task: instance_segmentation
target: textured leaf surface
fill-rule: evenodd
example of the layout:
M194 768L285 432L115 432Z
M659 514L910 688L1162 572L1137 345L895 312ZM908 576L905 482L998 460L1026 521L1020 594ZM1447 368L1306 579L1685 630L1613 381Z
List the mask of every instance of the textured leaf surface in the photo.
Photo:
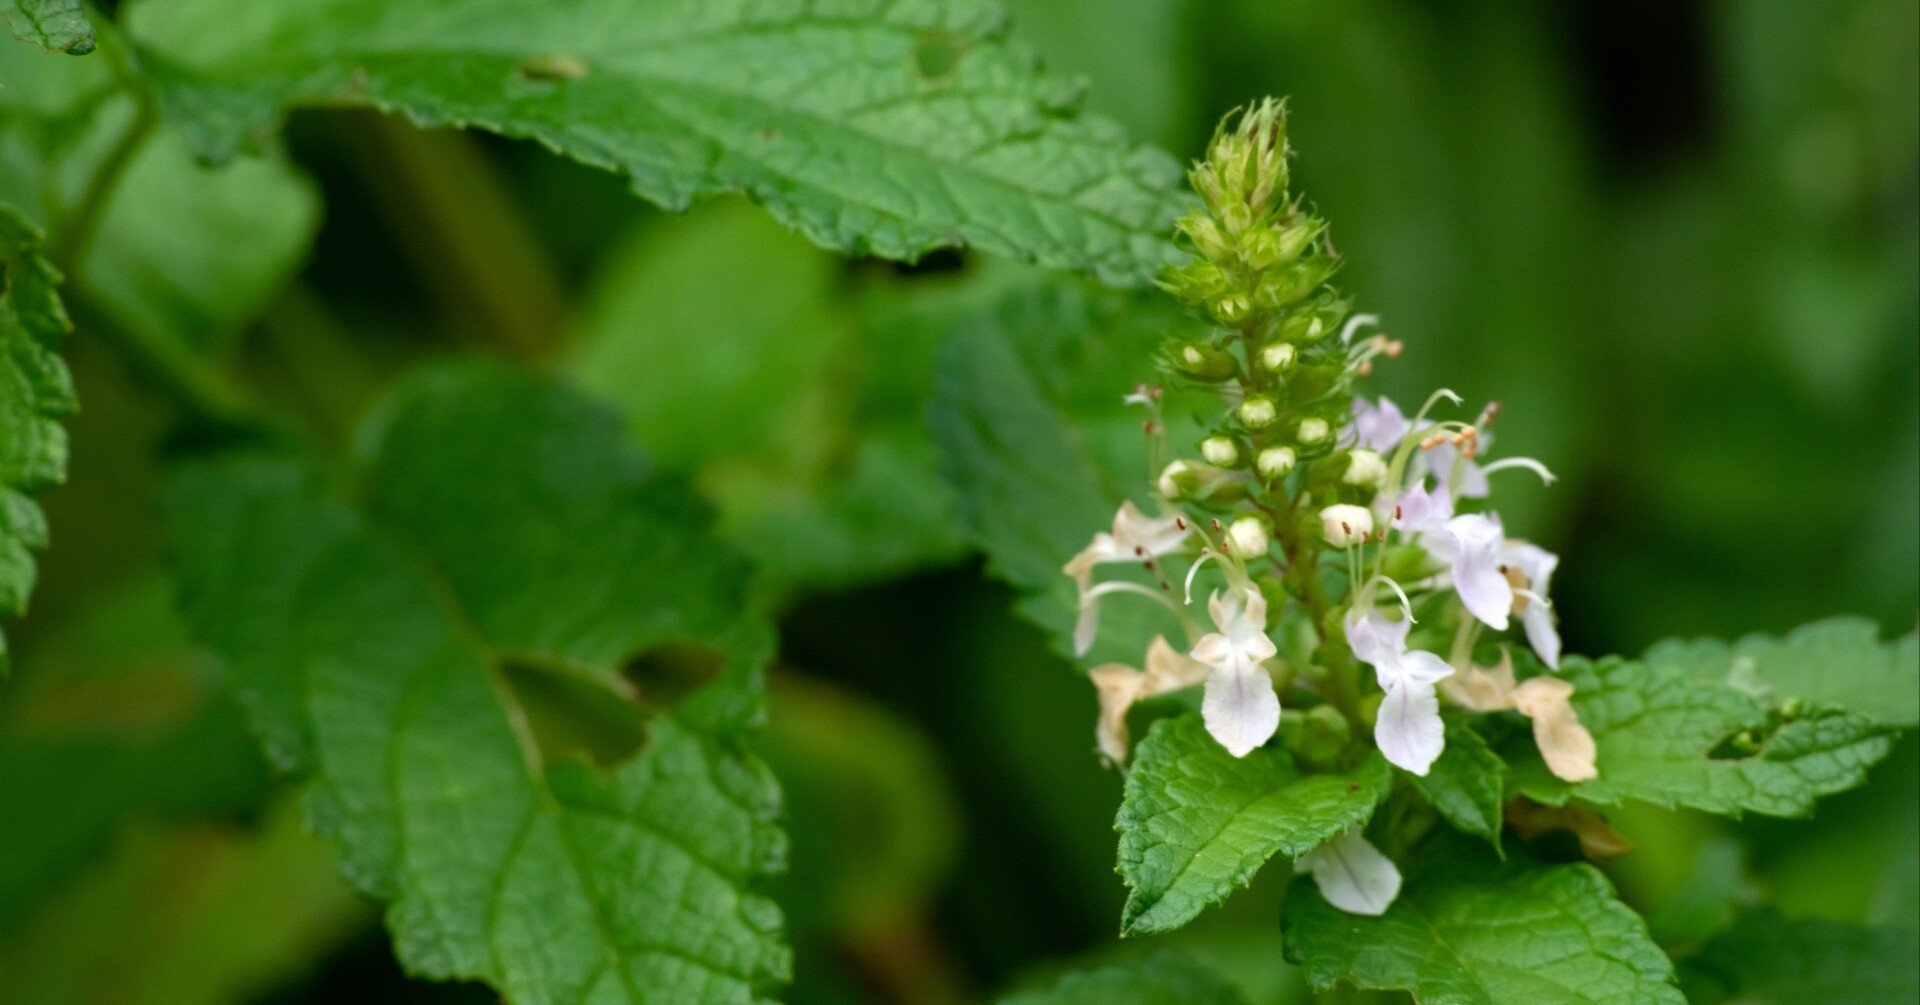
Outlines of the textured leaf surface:
M1051 265L1090 268L1109 280L1143 282L1166 258L1180 172L1169 156L1130 144L1109 121L1075 115L1071 92L1002 40L999 8L970 0L936 4L866 0L826 7L804 2L584 0L314 0L269 4L240 0L148 0L132 19L135 34L176 68L170 111L194 128L208 151L230 149L272 120L286 103L351 101L403 112L419 123L475 126L539 141L562 154L627 174L637 194L674 209L714 192L743 191L824 247L901 258L960 243Z
M744 580L736 561L705 538L698 508L654 482L619 443L614 419L571 396L521 378L481 371L435 375L395 395L359 440L367 507L353 508L299 462L254 456L215 459L181 473L172 492L172 515L190 619L224 657L276 760L308 779L307 810L361 888L386 901L399 959L422 975L487 980L516 1002L758 1002L789 973L775 905L750 889L785 857L773 780L739 742L759 712L766 631L743 611ZM719 680L650 719L621 699L608 714L645 735L637 753L602 766L565 747L554 757L515 681L526 675L618 693L618 670L631 655L667 641L700 643L726 656Z
M1450 1005L1647 1005L1684 1003L1668 959L1649 937L1643 920L1616 899L1606 877L1587 864L1544 866L1515 857L1501 864L1484 845L1458 838L1422 848L1397 900L1380 918L1345 914L1327 903L1307 876L1294 881L1282 920L1289 959L1304 966L1312 983L1323 990L1343 981L1361 988L1407 990L1420 1002Z
M239 158L216 169L197 162L179 131L163 124L144 137L100 210L96 229L78 263L68 263L71 302L83 301L90 314L190 352L228 348L237 330L256 318L303 258L318 221L318 199L311 186L278 155ZM55 57L21 45L0 48L0 195L38 225L48 229L74 210L122 137L137 126L134 99L116 92L108 60Z
M1143 493L1149 473L1139 411L1127 412L1121 398L1151 369L1151 353L1172 322L1148 306L1062 284L1015 292L993 306L959 322L939 361L929 420L969 535L986 553L991 571L1024 594L1018 609L1029 620L1047 630L1058 652L1069 655L1076 605L1074 588L1061 567L1112 521L1125 487ZM1179 625L1160 608L1142 599L1117 596L1104 603L1099 641L1083 663L1117 660L1138 666L1153 634L1175 634ZM1170 423L1182 412L1170 405Z
M1176 929L1247 882L1275 854L1296 857L1369 818L1389 787L1390 775L1383 760L1373 757L1351 774L1303 775L1282 750L1261 748L1237 760L1213 739L1196 716L1183 716L1157 721L1138 749L1115 825L1120 835L1118 870L1131 890L1122 917L1122 934L1140 935Z
M1681 964L1691 1000L1700 1005L1732 1000L1753 1005L1795 1005L1817 1002L1823 1005L1875 1005L1920 1002L1920 933L1911 928L1889 926L1875 927L1815 919L1788 920L1769 908L1746 911Z
M1564 661L1560 674L1575 684L1574 708L1596 741L1598 777L1574 786L1553 776L1528 743L1508 746L1514 789L1543 802L1559 804L1573 797L1608 806L1634 799L1663 806L1686 806L1726 815L1754 812L1777 816L1805 816L1819 797L1859 785L1870 767L1891 750L1890 728L1837 710L1813 709L1800 718L1783 722L1754 696L1726 684L1703 681L1674 666L1607 658L1595 663L1580 658ZM1752 753L1733 745L1738 736L1748 733L1758 746Z
M1067 973L1045 988L1001 998L999 1005L1191 1005L1196 1002L1211 1005L1238 1005L1246 1000L1238 990L1219 976L1182 955L1171 952L1161 952L1143 958Z
M1498 848L1502 822L1506 765L1481 736L1459 718L1449 718L1446 728L1446 747L1425 776L1407 775L1407 779L1457 829L1492 840Z
M21 41L31 42L51 51L82 55L94 49L94 32L81 0L0 0L0 16L4 16L15 38Z
M1725 682L1775 700L1796 699L1836 707L1874 721L1909 728L1920 725L1920 637L1911 632L1893 642L1881 642L1879 627L1867 619L1843 617L1803 625L1782 637L1751 635L1732 643L1710 639L1664 642L1651 649L1644 658L1649 665L1678 667L1700 680Z
M33 497L66 477L67 437L59 421L77 408L72 380L57 350L70 326L56 291L60 276L40 252L41 234L12 208L0 202L0 363L0 620L24 613L38 571L31 550L46 546L48 534L45 518ZM4 637L0 635L0 673L4 673L7 661Z

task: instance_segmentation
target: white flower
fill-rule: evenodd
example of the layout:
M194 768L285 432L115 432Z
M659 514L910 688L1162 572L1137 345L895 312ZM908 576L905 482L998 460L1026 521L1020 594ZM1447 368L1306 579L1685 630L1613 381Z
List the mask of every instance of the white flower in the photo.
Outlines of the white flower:
M1356 658L1373 667L1384 694L1376 719L1375 736L1377 746L1391 763L1417 775L1425 775L1444 748L1444 731L1439 715L1435 683L1455 672L1449 664L1433 653L1405 649L1410 622L1388 620L1376 612L1349 612L1345 623L1348 641Z
M1098 592L1092 584L1093 570L1100 564L1123 562L1143 562L1175 551L1183 545L1191 530L1177 517L1151 518L1143 513L1129 500L1122 504L1116 514L1110 532L1098 532L1088 546L1066 563L1062 570L1074 579L1079 592L1079 615L1074 634L1075 653L1082 655L1090 648L1098 623Z
M1365 839L1361 828L1356 826L1295 860L1293 868L1296 874L1311 872L1322 896L1335 907L1348 913L1378 917L1387 910L1400 890L1402 878L1397 866Z
M1200 683L1208 674L1208 667L1175 650L1163 637L1155 636L1147 651L1145 672L1119 663L1105 664L1088 671L1097 691L1100 711L1096 727L1096 742L1101 753L1114 764L1124 764L1128 757L1130 741L1126 718L1131 705L1138 701Z
M1517 576L1521 581L1516 592L1515 606L1530 645L1548 667L1557 669L1561 650L1561 641L1556 628L1548 595L1551 577L1557 567L1558 557L1530 543L1517 541L1508 543L1504 557L1511 577Z
M1271 737L1277 728L1281 709L1270 678L1260 664L1278 651L1265 633L1266 601L1257 589L1249 587L1223 594L1217 590L1209 600L1209 611L1218 631L1199 640L1190 656L1212 668L1207 678L1202 707L1203 720L1210 734L1236 757L1243 757Z
M1378 486L1387 476L1387 465L1380 453L1370 449L1361 448L1353 450L1349 456L1349 463L1343 478L1346 483L1361 486Z
M1535 740L1550 771L1565 781L1578 782L1597 777L1597 748L1589 731L1581 724L1570 702L1575 686L1560 677L1540 676L1516 685L1510 656L1503 650L1500 662L1492 668L1472 667L1466 673L1440 683L1450 700L1476 712L1492 712L1510 708L1531 719Z
M1381 397L1375 405L1356 398L1352 406L1353 421L1350 428L1354 444L1384 454L1392 453L1411 430L1411 424L1398 407L1387 398Z
M1374 519L1371 510L1360 506L1347 504L1336 504L1323 508L1319 513L1325 538L1333 547L1344 548L1366 542L1374 530Z
M1430 536L1426 543L1436 556L1450 563L1453 586L1469 612L1495 630L1505 630L1514 601L1513 587L1504 570L1507 545L1501 523L1496 515L1469 514L1451 518L1446 522L1444 533Z

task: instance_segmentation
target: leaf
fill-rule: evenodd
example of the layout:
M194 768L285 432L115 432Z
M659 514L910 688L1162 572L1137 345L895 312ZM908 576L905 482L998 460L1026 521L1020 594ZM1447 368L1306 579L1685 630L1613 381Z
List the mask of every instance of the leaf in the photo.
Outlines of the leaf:
M1304 966L1314 987L1325 990L1342 980L1362 989L1406 989L1420 1002L1453 1005L1549 1005L1580 1003L1683 1004L1670 961L1650 939L1644 921L1616 899L1606 877L1588 864L1545 866L1514 856L1501 863L1486 846L1458 837L1421 848L1398 898L1382 917L1345 914L1327 903L1307 876L1296 880L1289 893L1282 924L1289 959Z
M1506 764L1471 727L1458 718L1449 717L1446 724L1446 746L1425 776L1408 775L1407 779L1454 826L1464 832L1487 838L1499 849L1506 773Z
M205 353L227 350L240 329L258 317L304 258L316 228L319 208L315 189L277 150L212 169L198 162L179 131L162 124L139 144L100 210L96 231L71 271L69 298L110 322L187 351ZM0 200L10 201L38 225L49 229L73 211L127 130L139 128L134 98L116 91L108 61L54 58L23 47L0 47L0 167Z
M737 560L705 537L702 511L621 447L615 418L569 394L495 369L435 373L390 396L358 440L366 508L354 509L297 460L251 455L223 457L184 469L169 495L190 620L224 658L275 760L307 780L307 815L332 842L354 884L385 901L401 963L427 977L484 979L516 1003L599 1001L761 1002L790 972L775 905L751 889L785 857L774 780L741 744L760 714L767 629L744 609L745 577ZM724 658L717 680L651 717L632 704L622 666L666 641L710 647ZM640 745L601 764L540 728L555 713L585 714L578 705L534 705L529 679L548 691L598 693L602 719Z
M900 259L960 243L1053 266L1093 269L1109 281L1143 283L1170 256L1170 225L1182 206L1177 165L1165 154L1130 144L1110 121L1075 114L1071 90L1036 70L1032 58L1003 42L998 8L972 0L933 5L869 0L824 11L800 3L694 0L509 0L319 0L261 5L245 0L165 0L135 9L129 29L168 68L168 111L194 133L204 153L223 154L272 123L285 105L352 102L404 113L418 124L469 126L537 140L558 153L625 174L639 196L676 210L715 192L743 192L823 247Z
M91 53L95 47L94 32L81 0L0 0L0 13L8 22L14 37L21 41L34 43L49 51L80 55Z
M1920 1001L1920 957L1915 956L1920 937L1911 927L1869 926L1818 919L1786 919L1770 908L1748 909L1681 964L1682 975L1688 978L1689 998L1698 1005L1707 1005L1732 999L1752 1005L1798 1005L1817 1001L1823 1005L1871 1005Z
M1514 790L1545 803L1559 805L1574 797L1602 806L1637 800L1667 807L1682 806L1736 816L1746 812L1788 817L1808 815L1817 798L1860 785L1869 767L1886 756L1892 745L1891 729L1837 710L1812 708L1802 717L1782 722L1752 696L1728 685L1702 681L1674 667L1609 657L1596 663L1577 658L1565 660L1559 674L1575 684L1573 707L1596 741L1598 777L1574 786L1553 776L1529 744L1517 743L1508 749ZM1758 748L1749 754L1734 745L1743 733L1751 736Z
M79 407L67 367L57 353L61 342L71 327L56 291L61 276L40 252L42 233L10 206L0 202L0 619L24 614L38 570L30 550L46 546L49 531L34 496L65 479L68 441L60 420ZM0 635L0 676L7 671L7 654L4 637Z
M268 778L237 703L215 690L172 605L172 591L157 577L121 593L107 594L78 617L37 634L35 647L19 659L19 673L0 712L0 807L5 807L6 825L0 827L0 930L19 920L50 891L65 884L100 855L131 820L166 821L201 816L252 814L268 796Z
M1283 750L1262 748L1236 760L1209 735L1198 718L1188 715L1157 721L1139 747L1115 825L1120 835L1118 870L1131 890L1122 917L1122 935L1144 935L1176 929L1251 880L1259 867L1276 854L1297 857L1350 828L1366 822L1392 781L1384 761L1374 756L1350 774L1303 775Z
M1145 957L1067 973L1046 988L1001 998L999 1005L1173 1005L1205 1002L1211 1005L1244 1005L1245 997L1221 977L1179 953L1163 951Z
M1061 567L1110 521L1124 494L1114 484L1144 489L1148 473L1139 413L1126 413L1121 399L1136 382L1151 376L1151 352L1173 322L1152 307L1071 283L1015 291L990 307L960 321L941 355L928 420L970 536L987 553L989 570L1020 591L1019 613L1048 632L1058 653L1071 656L1076 591ZM1179 628L1169 615L1135 598L1117 597L1104 609L1099 640L1082 664L1119 660L1138 666L1152 636ZM1176 402L1168 404L1169 420L1181 412ZM1186 427L1177 425L1171 437L1185 435Z
M1644 657L1649 664L1683 670L1699 680L1725 682L1744 689L1760 689L1771 700L1799 699L1819 705L1837 707L1864 718L1908 729L1920 724L1920 637L1911 632L1893 642L1881 642L1878 626L1865 618L1841 617L1804 625L1781 637L1750 635L1730 644L1716 639L1672 640L1655 645Z

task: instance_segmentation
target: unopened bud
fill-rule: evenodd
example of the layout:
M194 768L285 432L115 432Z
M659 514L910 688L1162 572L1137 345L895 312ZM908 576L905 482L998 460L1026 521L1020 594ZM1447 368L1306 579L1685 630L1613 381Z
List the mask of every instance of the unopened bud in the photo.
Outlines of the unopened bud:
M1170 500L1180 499L1229 501L1242 495L1244 487L1231 473L1210 465L1183 460L1174 460L1163 471L1156 482L1161 494Z
M1265 348L1260 354L1260 363L1268 371L1277 373L1289 369L1297 361L1297 350L1293 345L1286 343L1276 343Z
M1208 216L1194 212L1180 222L1180 228L1188 237L1202 256L1211 259L1221 259L1226 257L1229 251L1229 246L1217 223Z
M1164 468L1158 479L1158 487L1162 495L1171 500L1180 498L1187 487L1186 483L1190 481L1191 464L1184 460L1175 460Z
M1214 300L1211 306L1214 316L1221 322L1227 324L1235 324L1245 319L1251 312L1252 306L1250 300L1243 294L1236 293L1222 296Z
M1368 449L1356 449L1351 452L1348 465L1342 480L1348 484L1360 486L1378 486L1384 479L1387 473L1386 463L1378 452Z
M1262 450L1256 458L1256 468L1261 476L1270 480L1278 480L1292 470L1297 460L1295 451L1290 447L1277 446Z
M1264 521L1256 517L1245 517L1234 522L1227 530L1227 544L1233 555L1242 559L1264 556L1269 548L1270 538Z
M1236 366L1234 359L1230 354L1203 341L1195 341L1178 347L1169 357L1169 361L1175 370L1191 379L1207 382L1215 382L1227 379L1235 372Z
M1239 462L1239 448L1233 440L1224 436L1213 436L1204 440L1200 446L1202 455L1209 463L1223 467L1233 467Z
M1289 341L1304 342L1316 341L1328 333L1331 327L1321 316L1317 310L1316 312L1292 317L1283 325L1280 331L1281 337Z
M1338 548L1345 548L1363 543L1373 534L1374 526L1372 511L1364 507L1347 504L1335 504L1320 510L1323 533L1328 543Z
M1243 401L1238 408L1238 415L1242 423L1251 429L1262 429L1272 424L1278 417L1277 408L1271 399L1261 396L1252 396Z
M1310 445L1325 441L1330 434L1329 424L1325 420L1318 418L1308 418L1301 421L1297 430L1297 437L1301 443Z

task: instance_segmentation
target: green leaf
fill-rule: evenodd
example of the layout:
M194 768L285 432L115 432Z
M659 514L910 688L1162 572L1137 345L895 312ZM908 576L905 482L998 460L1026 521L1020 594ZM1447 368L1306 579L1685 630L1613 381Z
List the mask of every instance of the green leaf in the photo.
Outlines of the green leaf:
M486 980L516 1003L596 1001L759 1002L790 972L777 907L752 889L785 858L774 780L742 743L761 712L768 631L746 608L742 566L705 536L703 511L620 446L616 418L566 393L501 371L435 373L390 397L358 439L364 510L349 505L301 462L257 455L220 458L184 469L171 491L172 522L191 622L223 656L275 760L306 779L308 816L330 838L356 886L390 903L387 917L402 964L422 976ZM654 715L643 714L621 669L639 653L666 678L700 669L705 660L674 660L669 641L720 652L718 679ZM572 739L599 726L638 750L613 749Z
M1090 969L1066 973L1044 989L1011 995L1000 999L999 1005L1187 1005L1194 1002L1215 1005L1243 1005L1245 998L1238 990L1214 972L1177 953L1165 950L1136 960L1122 961Z
M1374 756L1350 774L1303 775L1283 750L1262 748L1236 759L1208 734L1199 718L1188 715L1157 721L1138 748L1115 826L1120 835L1118 870L1130 889L1122 920L1122 935L1148 935L1178 928L1252 879L1255 872L1275 854L1297 857L1350 828L1365 823L1389 788L1391 777L1384 761Z
M1651 940L1643 920L1616 899L1606 877L1587 864L1545 866L1515 856L1502 863L1484 845L1461 838L1431 843L1420 851L1394 904L1379 918L1347 914L1327 903L1308 876L1294 881L1282 920L1288 958L1304 966L1313 985L1324 990L1342 981L1367 989L1398 989L1411 992L1417 1001L1453 1005L1567 1005L1574 1003L1684 1003L1669 960Z
M1183 203L1178 165L1163 153L1133 145L1107 120L1076 115L1072 90L1037 71L1031 57L1003 42L1000 9L974 0L932 5L871 0L830 10L732 0L648 3L595 0L316 0L269 4L238 0L163 0L134 9L129 29L168 69L170 111L216 156L272 123L286 104L354 102L405 113L418 124L471 126L538 141L559 153L626 174L638 195L675 210L712 193L742 191L818 244L838 250L909 259L933 248L964 244L1049 265L1092 269L1110 281L1143 283L1168 258L1170 225Z
M0 202L0 619L24 614L38 570L30 550L46 546L48 535L45 517L32 497L65 479L68 441L60 420L78 408L69 371L58 353L60 343L71 327L56 291L61 276L40 252L42 233L11 207ZM7 670L7 655L4 636L0 636L0 676Z
M1152 351L1173 324L1163 303L1151 304L1064 283L1014 291L986 309L956 322L956 331L942 352L928 418L969 535L986 552L990 572L1020 590L1019 613L1048 632L1058 653L1071 656L1076 591L1061 567L1112 521L1126 486L1139 494L1149 475L1139 412L1127 413L1121 398L1151 372ZM1178 629L1170 615L1136 598L1115 597L1105 611L1098 643L1082 663L1121 661L1138 666L1152 635ZM1177 399L1168 404L1169 423L1184 413ZM1176 440L1190 430L1179 424L1171 435Z
M1610 657L1596 663L1574 657L1564 662L1559 674L1575 684L1573 707L1596 741L1598 778L1574 785L1552 776L1531 744L1517 742L1508 749L1514 789L1539 801L1559 805L1574 797L1603 806L1636 800L1669 807L1684 806L1730 815L1753 812L1776 816L1807 816L1818 798L1860 785L1869 767L1886 756L1892 745L1891 729L1841 711L1815 708L1788 722L1751 695L1726 684L1704 681L1670 664L1657 665ZM1754 743L1750 751L1737 745L1744 735Z
M49 51L80 55L91 53L95 47L94 32L81 0L0 0L0 13L8 22L14 37L21 41L34 43Z
M1788 920L1770 908L1747 910L1680 965L1695 1005L1708 1005L1732 999L1750 1005L1795 1005L1816 1002L1826 1005L1871 1005L1920 1001L1920 965L1915 956L1920 934L1910 927L1861 925L1817 919Z
M1444 751L1424 776L1408 775L1407 779L1453 825L1464 832L1486 838L1499 848L1506 773L1506 763L1490 748L1485 740L1463 720L1450 716L1446 723L1446 743Z
M162 124L140 142L100 208L95 230L78 262L70 265L70 298L107 321L187 351L206 353L228 349L239 330L259 316L304 258L318 222L318 198L312 186L277 150L212 169L196 160L179 131ZM44 230L65 224L128 131L140 128L134 98L114 90L114 78L107 61L55 58L25 47L0 47L0 158L0 200L10 201Z
M1804 625L1781 637L1751 635L1732 643L1712 639L1667 641L1653 647L1644 658L1651 665L1676 668L1700 680L1724 682L1772 700L1799 699L1819 705L1837 707L1864 718L1908 729L1920 724L1920 637L1911 632L1893 642L1881 642L1878 626L1865 618L1841 617Z

